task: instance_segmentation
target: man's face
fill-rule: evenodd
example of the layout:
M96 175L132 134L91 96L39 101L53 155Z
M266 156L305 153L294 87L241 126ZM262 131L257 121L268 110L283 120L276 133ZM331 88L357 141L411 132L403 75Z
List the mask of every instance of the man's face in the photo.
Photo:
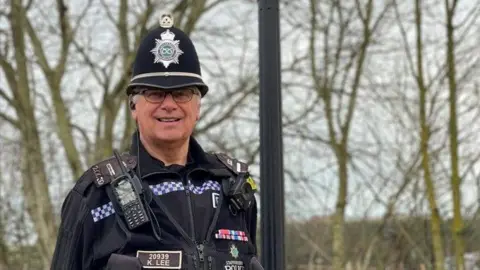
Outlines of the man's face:
M170 92L157 89L143 89L142 95L138 97L134 110L132 110L132 116L138 122L139 130L144 138L154 143L172 143L181 141L187 139L192 133L199 116L200 110L200 97L195 90L195 88L181 88Z

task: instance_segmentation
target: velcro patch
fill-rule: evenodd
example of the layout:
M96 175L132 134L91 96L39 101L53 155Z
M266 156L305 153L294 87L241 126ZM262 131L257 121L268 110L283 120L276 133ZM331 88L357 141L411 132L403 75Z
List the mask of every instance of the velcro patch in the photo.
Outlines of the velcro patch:
M182 265L182 251L146 251L138 250L136 256L140 261L144 269L181 269Z

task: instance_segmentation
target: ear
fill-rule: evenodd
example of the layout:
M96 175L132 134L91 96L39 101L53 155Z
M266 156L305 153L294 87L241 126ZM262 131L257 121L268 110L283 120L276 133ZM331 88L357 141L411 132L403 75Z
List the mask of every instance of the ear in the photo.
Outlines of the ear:
M130 97L129 100L128 100L131 113L131 115L135 122L136 120L137 122L137 116L136 105L133 101L132 97Z
M131 115L134 121L136 122L137 120L137 111L134 109L131 110Z

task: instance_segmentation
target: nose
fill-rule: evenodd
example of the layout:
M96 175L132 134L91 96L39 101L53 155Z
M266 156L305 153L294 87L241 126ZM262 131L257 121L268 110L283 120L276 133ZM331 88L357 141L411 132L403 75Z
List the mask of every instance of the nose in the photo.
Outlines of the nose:
M177 104L174 100L171 94L172 93L168 93L165 97L162 103L161 104L161 108L162 110L171 111L177 109L178 105Z

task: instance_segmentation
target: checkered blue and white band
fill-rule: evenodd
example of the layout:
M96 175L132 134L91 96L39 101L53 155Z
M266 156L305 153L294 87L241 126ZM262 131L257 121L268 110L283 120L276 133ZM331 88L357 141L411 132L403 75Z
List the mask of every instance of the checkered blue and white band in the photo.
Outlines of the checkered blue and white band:
M149 186L153 193L158 196L164 195L172 192L181 191L185 191L185 186L180 182L175 182L171 181L169 182L163 182L159 184ZM101 206L91 209L91 212L94 222L97 222L114 214L115 212L112 202L109 202ZM201 185L203 186L196 186L189 182L188 189L193 193L199 195L203 193L208 190L217 191L221 191L221 186L217 181L208 180Z

